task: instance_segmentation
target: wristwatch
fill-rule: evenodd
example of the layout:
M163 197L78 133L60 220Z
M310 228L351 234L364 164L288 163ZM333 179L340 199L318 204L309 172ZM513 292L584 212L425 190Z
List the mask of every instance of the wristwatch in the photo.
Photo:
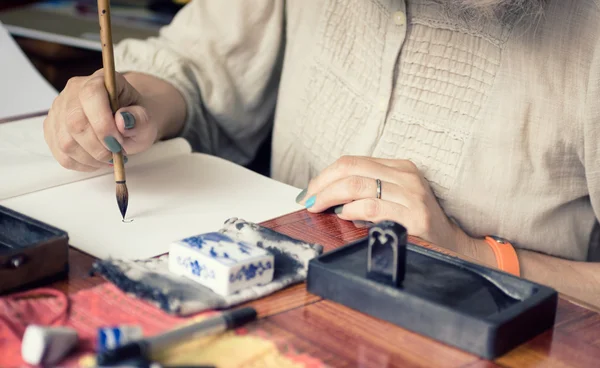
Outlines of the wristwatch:
M516 276L520 276L520 269L518 257L515 250L513 245L507 240L497 236L490 235L485 237L485 241L489 244L493 251L495 255L499 269L505 272L512 274Z

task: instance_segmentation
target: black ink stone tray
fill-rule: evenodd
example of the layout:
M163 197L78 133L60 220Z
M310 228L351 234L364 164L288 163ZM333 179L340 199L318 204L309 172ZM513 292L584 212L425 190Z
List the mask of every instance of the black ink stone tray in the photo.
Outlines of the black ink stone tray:
M558 293L551 288L496 270L488 268L406 242L406 230L399 224L386 221L371 227L367 237L310 260L307 281L308 291L321 297L336 302L363 313L386 321L486 359L494 359L552 327L554 323L558 299Z
M68 258L68 234L64 231L0 205L0 294L19 291L43 285L47 283L65 278L68 274L69 263Z

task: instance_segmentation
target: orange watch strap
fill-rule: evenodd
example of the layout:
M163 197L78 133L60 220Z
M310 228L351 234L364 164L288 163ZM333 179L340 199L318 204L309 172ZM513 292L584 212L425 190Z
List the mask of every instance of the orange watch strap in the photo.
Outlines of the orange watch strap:
M486 236L485 240L490 246L495 254L499 269L505 272L510 273L517 276L520 276L520 269L518 257L514 248L511 243L503 239L498 238L490 236Z

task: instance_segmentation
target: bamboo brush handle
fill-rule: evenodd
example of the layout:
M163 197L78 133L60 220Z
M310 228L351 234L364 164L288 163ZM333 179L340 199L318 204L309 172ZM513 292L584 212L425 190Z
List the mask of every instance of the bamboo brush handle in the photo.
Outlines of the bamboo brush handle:
M115 70L111 22L110 11L110 0L98 0L98 10L100 26L100 35L101 39L105 86L107 90L109 97L111 109L114 115L119 108L118 99L115 76ZM115 177L115 182L125 182L125 173L123 156L122 151L118 153L113 153L113 161Z

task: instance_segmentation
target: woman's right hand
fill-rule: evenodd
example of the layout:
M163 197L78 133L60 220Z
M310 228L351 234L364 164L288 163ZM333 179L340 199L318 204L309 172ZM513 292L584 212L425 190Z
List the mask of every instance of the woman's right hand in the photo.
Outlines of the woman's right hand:
M104 82L104 70L99 70L89 77L76 77L69 80L65 88L55 100L44 122L44 137L55 159L65 168L80 171L92 171L109 165L113 152L123 151L124 155L139 153L149 148L157 140L159 120L153 118L151 114L153 99L145 98L121 74L116 73L116 83L120 109L113 115Z

